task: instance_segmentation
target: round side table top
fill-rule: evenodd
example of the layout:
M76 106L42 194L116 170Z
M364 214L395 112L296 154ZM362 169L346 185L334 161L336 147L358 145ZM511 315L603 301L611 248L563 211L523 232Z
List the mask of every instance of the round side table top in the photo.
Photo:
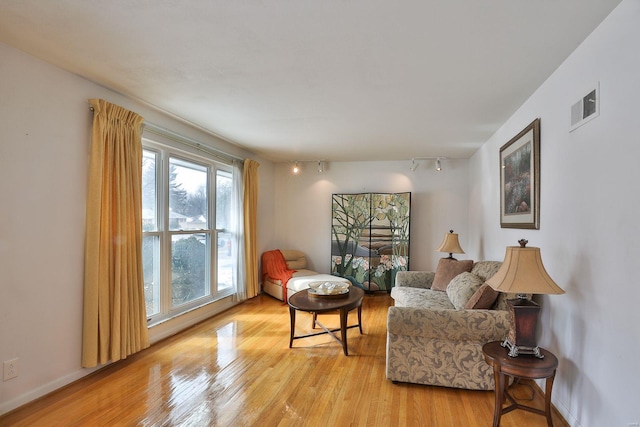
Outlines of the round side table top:
M313 297L309 296L307 289L297 292L288 299L288 305L296 310L319 313L329 311L333 311L346 308L351 309L359 306L362 302L364 295L364 291L358 287L350 286L348 294L340 298L329 298Z
M494 341L483 345L483 353L487 362L492 365L497 364L503 373L521 378L532 379L538 379L553 376L558 365L558 360L555 355L547 350L540 348L541 352L544 358L539 358L533 355L520 355L516 357L510 357L508 354L508 349L502 346L500 341Z

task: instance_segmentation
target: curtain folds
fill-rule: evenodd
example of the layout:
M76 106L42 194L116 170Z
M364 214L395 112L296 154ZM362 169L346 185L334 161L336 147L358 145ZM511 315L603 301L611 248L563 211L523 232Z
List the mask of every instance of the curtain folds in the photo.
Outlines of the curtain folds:
M91 99L90 104L94 109L86 217L84 309L82 367L91 367L122 359L149 346L145 304L142 264L141 175L142 154L141 135L143 118L137 114L103 100Z
M232 247L235 264L235 268L234 273L236 277L235 283L236 285L236 292L235 297L237 301L243 301L247 299L247 290L245 276L246 272L245 265L245 256L246 250L244 236L244 220L243 201L244 191L243 160L233 160L232 165L233 171L232 212L232 226L234 239Z
M246 159L244 163L243 182L244 235L245 251L245 261L246 297L251 298L257 296L259 292L259 274L257 250L257 219L258 171L259 163L250 159Z

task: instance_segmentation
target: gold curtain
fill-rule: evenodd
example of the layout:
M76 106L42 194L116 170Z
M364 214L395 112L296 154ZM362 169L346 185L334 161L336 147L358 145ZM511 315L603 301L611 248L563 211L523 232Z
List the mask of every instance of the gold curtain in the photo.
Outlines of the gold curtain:
M258 185L258 176L257 171L260 163L246 158L244 165L243 172L244 228L245 259L246 297L251 298L257 296L259 292L259 283L258 279L259 273L257 251L257 207Z
M122 359L149 346L145 304L142 265L141 195L142 157L141 135L143 118L137 114L103 100L91 99L90 104L94 109L86 216L85 271L82 367L90 367Z

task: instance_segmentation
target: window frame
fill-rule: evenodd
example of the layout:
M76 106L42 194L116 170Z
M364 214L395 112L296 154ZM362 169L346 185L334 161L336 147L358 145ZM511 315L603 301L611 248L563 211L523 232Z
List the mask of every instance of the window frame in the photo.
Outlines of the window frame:
M231 296L236 293L237 263L232 266L232 285L219 290L218 281L218 234L224 230L216 229L216 182L219 170L230 174L232 180L234 179L231 159L227 163L214 156L203 154L190 149L186 149L180 144L165 141L161 138L143 135L142 146L144 151L154 153L156 157L155 175L156 195L155 205L156 215L156 230L142 231L143 237L156 237L159 241L157 250L159 254L153 277L159 279L159 312L146 316L150 327L221 299ZM207 174L207 228L190 230L172 230L169 226L169 210L170 162L171 158L206 168ZM206 271L205 295L175 306L172 300L172 247L173 235L194 235L204 233L206 237L205 257L207 262Z

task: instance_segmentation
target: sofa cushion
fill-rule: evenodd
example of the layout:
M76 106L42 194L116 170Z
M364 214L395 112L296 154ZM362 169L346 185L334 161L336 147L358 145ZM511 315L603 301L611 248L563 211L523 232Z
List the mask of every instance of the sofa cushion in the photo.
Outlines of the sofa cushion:
M301 251L297 250L286 249L284 250L280 250L287 264L287 267L292 270L296 270L307 269L307 262L305 254Z
M472 296L467 302L464 307L466 309L490 309L494 304L500 292L495 290L485 283Z
M465 272L470 272L473 265L473 260L463 260L459 261L454 259L446 258L441 258L437 266L431 289L441 291L445 291L451 280L459 274Z
M483 278L485 281L497 273L502 264L502 261L479 261L474 264L471 270L471 274L472 273Z
M469 272L463 272L452 279L446 289L446 293L454 307L459 310L464 309L466 304L470 299L482 285L484 281L481 277L475 275Z
M427 309L454 309L454 307L450 301L446 293L441 291L434 291L430 289L406 287L392 287L391 296L394 300L394 305L398 307L409 307Z

